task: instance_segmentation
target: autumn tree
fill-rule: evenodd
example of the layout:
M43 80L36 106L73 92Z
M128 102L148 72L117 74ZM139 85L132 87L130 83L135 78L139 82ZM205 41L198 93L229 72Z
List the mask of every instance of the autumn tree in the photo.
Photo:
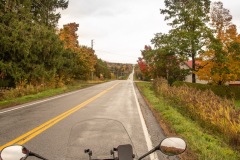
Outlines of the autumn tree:
M74 51L79 47L78 40L78 36L76 32L78 31L79 24L77 24L74 22L75 23L70 23L62 26L64 27L61 29L60 30L59 36L60 38L64 43L64 47L68 49L70 49Z
M209 45L208 49L205 53L201 55L202 60L201 65L201 69L197 73L200 79L208 81L219 85L223 85L227 82L236 80L240 78L240 68L239 70L240 62L240 37L234 24L232 24L232 17L229 10L224 8L222 2L213 2L211 10L211 23L210 23L212 27L215 31L215 40Z
M139 60L137 61L140 69L142 73L142 76L144 80L151 80L149 79L153 78L153 69L154 65L153 64L154 62L152 56L153 51L151 47L152 46L146 45L145 45L143 50L141 50L141 53L142 57L137 59Z
M135 65L134 68L134 74L135 78L139 80L143 79L141 70L140 69L139 65Z
M149 71L149 67L148 67L146 62L143 58L139 57L137 61L139 68L142 74L141 75L142 80L150 80L151 78L151 73Z
M85 79L89 79L91 75L92 74L93 74L95 70L94 66L96 65L97 61L97 55L96 57L95 52L92 48L85 46L79 46L77 53L79 56L79 60L82 64L81 67L82 71L83 72L78 74L82 76L81 77ZM83 73L85 74L82 74Z
M64 45L65 48L69 50L69 52L72 52L73 56L75 59L73 60L72 58L72 63L76 63L71 65L73 65L73 69L72 73L74 78L81 79L88 79L90 78L90 74L92 74L95 70L94 66L96 65L97 61L97 57L95 54L93 49L86 46L80 46L78 42L78 36L76 32L77 32L79 25L79 24L74 23L71 23L64 25L62 29L60 29L59 38L63 41Z
M192 82L195 83L196 81L195 70L196 72L196 65L195 60L197 56L201 53L208 39L211 38L211 32L205 23L209 21L208 15L210 8L210 0L164 0L166 9L161 9L161 14L165 15L165 20L171 21L168 24L173 28L169 32L170 36L175 39L172 44L175 54L187 57L192 59Z

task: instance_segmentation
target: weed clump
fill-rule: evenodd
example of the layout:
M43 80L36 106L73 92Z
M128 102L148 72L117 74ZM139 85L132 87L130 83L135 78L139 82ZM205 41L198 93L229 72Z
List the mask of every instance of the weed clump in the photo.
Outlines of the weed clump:
M190 116L191 118L196 120L202 124L203 126L212 131L221 133L231 145L238 148L240 147L240 112L235 109L234 102L227 99L226 98L222 98L216 95L210 90L201 91L194 88L189 87L185 85L177 87L175 86L172 87L168 85L167 81L163 79L156 79L153 84L156 93L159 94L172 103L176 104L180 110Z
M187 82L177 81L173 83L173 86L177 86L177 87L186 85L187 86L192 88L196 88L196 89L204 91L206 90L210 90L214 92L214 94L223 98L233 99L234 98L236 100L240 100L240 86L223 86L213 85L203 84L193 83Z

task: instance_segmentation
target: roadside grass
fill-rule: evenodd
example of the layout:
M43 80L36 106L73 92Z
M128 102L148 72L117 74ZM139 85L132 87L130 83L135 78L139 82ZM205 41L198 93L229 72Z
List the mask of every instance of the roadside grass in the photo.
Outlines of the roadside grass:
M235 151L229 146L221 140L218 136L209 134L198 124L187 116L182 115L178 110L178 109L170 105L161 97L157 97L154 92L150 83L138 82L137 85L141 92L145 97L151 105L152 107L157 113L169 128L175 132L177 136L182 137L186 140L188 147L187 152L183 155L184 159L193 160L193 159L204 160L209 160L207 159L216 160L240 160L240 154Z
M57 95L64 93L69 92L80 89L88 87L101 83L103 83L103 81L79 81L72 84L64 86L60 88L47 89L43 91L39 92L35 94L31 94L20 97L15 98L11 98L0 101L0 109L7 108L12 106L21 104L33 101L35 100L39 100L45 98Z
M236 105L237 110L240 110L240 100L236 100L235 103L235 107Z

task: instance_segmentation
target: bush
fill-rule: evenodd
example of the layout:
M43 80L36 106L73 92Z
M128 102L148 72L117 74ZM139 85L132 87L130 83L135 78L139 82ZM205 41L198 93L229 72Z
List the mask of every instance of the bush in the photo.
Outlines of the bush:
M240 148L240 114L234 108L234 104L233 102L215 95L211 90L201 91L201 90L183 85L170 87L167 83L167 81L162 79L158 79L154 81L154 88L156 93L160 94L171 102L177 105L183 114L187 114L202 124L208 129L219 132L233 145Z
M189 87L195 88L201 90L201 91L210 90L215 94L221 97L231 99L240 100L240 86L219 86L203 84L193 83L177 81L173 83L173 86L179 87L180 86L187 85Z

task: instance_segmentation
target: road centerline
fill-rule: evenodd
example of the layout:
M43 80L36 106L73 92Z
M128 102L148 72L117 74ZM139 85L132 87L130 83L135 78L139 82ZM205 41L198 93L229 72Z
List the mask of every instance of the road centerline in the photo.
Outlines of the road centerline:
M6 147L14 144L18 144L21 145L29 141L33 138L40 134L46 130L54 125L67 117L80 109L106 93L111 90L119 84L120 83L118 83L101 92L87 100L69 110L51 119L35 128L22 135L11 141L1 146L0 145L0 150L1 150Z

